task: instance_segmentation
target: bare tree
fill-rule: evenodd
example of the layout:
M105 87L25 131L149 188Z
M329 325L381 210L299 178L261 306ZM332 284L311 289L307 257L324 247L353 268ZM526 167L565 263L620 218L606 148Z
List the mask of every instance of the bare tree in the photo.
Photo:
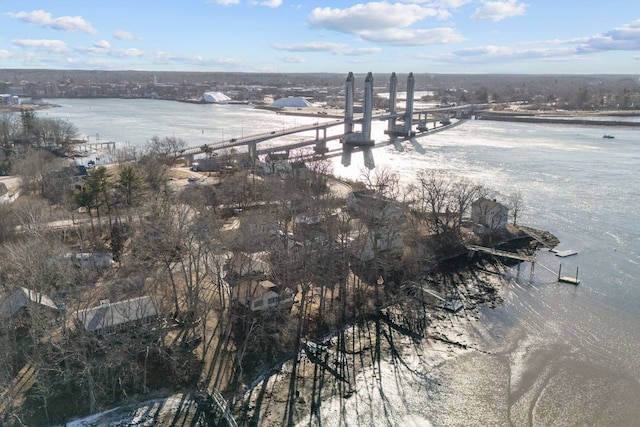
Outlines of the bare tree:
M167 162L173 162L175 159L182 151L186 145L185 141L179 138L173 137L169 137L159 138L158 136L154 136L149 141L147 145L147 151L160 156Z
M49 119L37 118L35 124L35 130L37 145L40 147L58 148L64 153L70 152L72 140L78 136L78 129L73 124L61 119Z
M433 232L447 245L460 243L460 229L465 215L475 200L487 194L487 190L480 185L475 184L466 178L456 178L445 171L429 170L423 170L418 173L418 183L413 188L413 205L416 212L427 217L429 229Z
M367 188L374 191L382 196L387 197L391 199L398 200L402 192L400 184L399 175L387 167L378 167L373 169L361 169L360 178Z
M21 130L21 125L19 117L17 115L4 112L0 121L0 146L7 148L12 147L14 141L19 138Z
M513 225L517 226L517 222L520 215L523 209L523 196L520 191L516 191L509 196L508 201L513 220Z
M46 197L54 176L56 172L62 170L64 165L64 161L45 150L35 149L29 149L22 159L18 160L15 165L15 172L22 178L22 189L26 192L36 192L43 197Z

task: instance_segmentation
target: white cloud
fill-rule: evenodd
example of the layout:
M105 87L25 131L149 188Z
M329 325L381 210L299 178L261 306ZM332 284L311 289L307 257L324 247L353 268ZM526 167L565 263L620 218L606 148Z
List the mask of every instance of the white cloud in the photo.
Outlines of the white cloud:
M622 27L615 28L603 33L581 40L579 48L582 52L597 51L624 50L634 51L640 49L640 20L636 20L630 24L623 25Z
M366 56L378 53L382 51L382 49L380 48L374 47L372 48L359 48L347 49L334 53L337 53L350 56Z
M140 57L144 56L144 52L138 49L134 48L129 48L131 49L126 49L118 51L116 51L117 56L128 57Z
M329 7L314 9L307 19L313 27L327 29L350 34L359 34L363 31L373 31L410 26L416 22L426 18L439 16L441 12L432 8L426 8L413 4L378 2L372 2L364 4L358 4L345 9L333 9Z
M402 3L425 4L430 7L443 8L448 9L453 8L453 9L461 7L474 1L475 0L403 0Z
M480 47L458 50L448 54L434 57L430 55L424 59L434 59L446 62L465 64L492 64L519 61L561 60L576 59L576 49L569 47L562 48L536 49L518 49L513 47L488 45Z
M365 56L377 53L381 51L381 49L377 47L367 48L349 48L347 44L341 43L319 42L308 42L310 43L286 44L273 44L272 47L277 50L295 52L329 52L335 55L354 56Z
M96 48L101 49L108 49L111 47L109 42L105 40L101 40L93 44L93 46Z
M240 0L215 0L211 1L211 0L207 2L209 3L213 3L225 6L230 5L239 4L240 2Z
M640 19L630 23L593 36L579 39L530 41L512 46L499 46L489 45L457 50L447 54L439 55L417 54L416 56L431 60L437 60L442 62L464 64L486 64L527 62L536 61L573 61L586 59L588 55L611 51L625 51L636 52L640 50Z
M281 62L288 63L305 63L305 59L302 56L298 55L289 55L285 56L278 57L278 58Z
M7 59L12 57L13 55L12 53L6 50L0 50L0 59Z
M49 27L57 30L68 31L78 31L87 33L92 35L99 33L92 27L91 23L80 16L63 16L56 18L52 18L51 14L43 10L37 10L30 12L6 13L6 15L13 19L17 19L29 23L43 27Z
M272 44L272 47L277 50L296 52L329 52L347 48L347 45L343 43L317 42L307 42L309 43L286 44L282 44L278 43Z
M401 29L390 29L382 31L361 32L360 35L364 40L386 45L405 46L414 46L453 43L464 41L464 37L453 28L442 28L409 30Z
M487 1L483 3L483 5L474 12L471 17L472 20L490 20L496 22L504 19L522 15L524 14L528 5L524 3L518 3L517 0L510 0L506 1Z
M56 53L61 53L66 51L67 47L65 43L61 40L39 39L15 39L11 41L16 45L21 47L41 49Z
M252 5L258 5L272 8L276 8L282 5L282 0L269 0L257 1L253 0Z
M150 54L151 59L154 64L170 65L175 64L188 64L205 67L212 67L228 69L247 69L248 65L238 60L227 58L206 58L199 55L189 55L179 54L161 51L157 51Z
M133 40L134 38L133 34L127 31L123 30L116 30L113 35L116 39L123 40Z

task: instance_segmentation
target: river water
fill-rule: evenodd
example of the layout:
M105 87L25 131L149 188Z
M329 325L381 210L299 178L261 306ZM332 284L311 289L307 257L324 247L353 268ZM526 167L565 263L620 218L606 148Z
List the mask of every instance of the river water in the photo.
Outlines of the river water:
M469 121L457 127L403 143L403 152L389 146L373 150L376 164L396 171L408 183L420 169L437 168L473 179L505 196L519 190L525 202L519 222L554 233L560 240L559 250L575 250L579 254L562 259L547 251L539 251L534 275L513 273L502 306L483 310L479 345L485 352L469 352L441 364L436 371L437 387L411 375L398 386L397 376L389 380L387 401L403 396L390 412L388 405L374 405L366 422L347 412L339 423L330 411L325 414L325 425L404 425L621 426L640 425L640 218L640 132L638 128ZM38 116L68 119L90 140L109 141L142 148L152 136L176 136L192 146L309 123L318 119L283 116L242 105L197 105L155 100L65 100L52 100L63 107L39 111ZM353 154L353 164L347 168L334 159L335 174L351 178L358 177L363 162L359 154ZM574 275L578 267L581 285L556 283L557 270L562 262L563 275ZM373 136L382 142L384 123L373 123ZM615 139L602 139L604 133L615 135Z

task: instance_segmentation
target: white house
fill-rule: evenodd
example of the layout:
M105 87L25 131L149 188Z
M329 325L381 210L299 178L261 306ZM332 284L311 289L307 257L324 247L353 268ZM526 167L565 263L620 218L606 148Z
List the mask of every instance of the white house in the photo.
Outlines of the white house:
M471 208L471 220L475 223L483 226L491 230L498 230L506 227L508 219L508 208L495 200L482 197L472 203Z
M149 295L135 298L114 303L112 303L108 300L101 300L99 306L77 311L73 315L78 321L87 331L95 333L99 335L111 334L123 329L138 325L148 324L156 318L158 314L156 306L153 300Z
M283 291L275 284L268 280L256 281L258 280L251 280L240 283L232 289L232 298L239 303L253 311L262 311L270 309L292 302L294 296L289 292Z

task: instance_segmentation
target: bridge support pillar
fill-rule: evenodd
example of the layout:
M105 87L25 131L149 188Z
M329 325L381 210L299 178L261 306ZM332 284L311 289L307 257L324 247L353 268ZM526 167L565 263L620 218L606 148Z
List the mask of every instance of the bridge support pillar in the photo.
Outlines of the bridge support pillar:
M416 134L411 135L412 133L414 106L415 84L415 79L412 71L407 78L406 99L406 106L404 120L404 130L406 135L411 136Z
M318 154L324 154L328 152L328 147L327 149L326 142L327 130L328 129L324 128L322 129L323 133L322 139L320 139L320 135L319 133L320 129L316 129L316 144L314 148L314 151Z
M397 89L397 77L395 73L392 73L390 81L389 113L388 126L385 134L389 135L391 141L395 141L398 136L406 138L415 136L415 132L412 130L413 120L413 102L415 82L413 73L410 73L407 80L407 93L405 113L403 115L404 121L404 125L397 125L396 109Z
M343 138L340 140L343 145L343 149L342 164L346 166L350 163L350 157L351 153L355 147L361 147L365 155L365 165L369 168L375 167L371 153L371 148L375 143L371 138L372 107L373 101L373 77L370 71L365 78L363 107L362 128L360 132L354 132L353 106L355 87L355 80L352 72L350 72L346 81L345 106L345 130Z
M257 142L253 141L248 143L248 153L250 158L253 159L257 157Z

